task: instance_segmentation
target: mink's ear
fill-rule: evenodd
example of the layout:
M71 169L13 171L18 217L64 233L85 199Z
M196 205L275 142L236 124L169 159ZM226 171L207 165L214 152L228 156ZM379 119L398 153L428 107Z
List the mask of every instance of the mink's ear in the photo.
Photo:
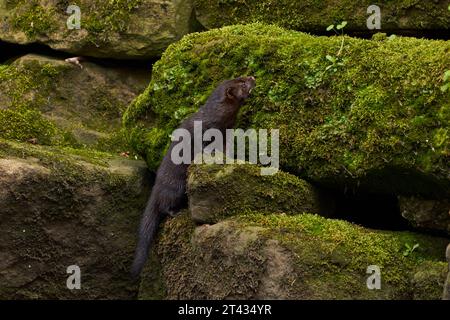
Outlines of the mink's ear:
M233 88L231 87L226 89L226 94L227 98L232 99L236 98L235 97L233 93Z

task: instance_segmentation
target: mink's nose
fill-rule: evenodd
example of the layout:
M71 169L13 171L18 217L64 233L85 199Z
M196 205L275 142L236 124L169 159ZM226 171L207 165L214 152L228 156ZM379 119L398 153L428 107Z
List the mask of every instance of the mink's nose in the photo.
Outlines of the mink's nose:
M256 81L255 77L251 76L247 77L247 81L246 79L247 82L252 88L256 86Z

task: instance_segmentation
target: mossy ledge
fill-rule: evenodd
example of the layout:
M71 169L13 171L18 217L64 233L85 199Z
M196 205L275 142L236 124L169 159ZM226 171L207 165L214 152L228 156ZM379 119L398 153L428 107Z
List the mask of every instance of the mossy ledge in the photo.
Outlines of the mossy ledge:
M0 40L20 44L41 43L54 49L79 55L103 58L126 59L145 59L159 57L165 48L195 28L191 20L193 5L191 0L187 1L171 0L167 1L153 0L79 0L74 3L67 1L29 0L0 0ZM68 19L76 12L66 13L70 5L77 5L81 12L80 29L69 29L67 25Z
M197 222L213 224L239 213L256 210L261 213L296 214L305 212L314 213L321 213L321 206L325 200L320 198L320 192L310 184L292 175L280 171L273 175L261 175L261 167L246 163L232 165L204 164L190 166L187 186L189 199L190 216Z
M126 152L128 148L122 132L121 119L124 111L127 106L148 83L146 73L130 68L116 68L109 70L102 66L86 61L82 70L78 67L57 58L33 54L29 54L0 65L0 138L23 142L31 141L35 144L59 146L67 146L86 149L92 149L114 153Z
M155 252L160 259L160 264L147 268L144 272L144 280L162 276L162 283L156 286L141 285L139 296L143 299L164 293L167 299L415 299L440 299L446 268L444 253L448 239L430 237L409 232L381 232L369 230L344 221L328 219L311 214L285 215L247 212L212 225L196 226L186 213L165 223L157 244ZM382 286L380 290L368 290L367 285L367 267L375 264L381 268ZM407 248L418 245L414 252ZM424 268L433 271L427 273Z
M59 128L51 121L44 117L41 111L48 103L49 97L53 89L53 85L61 74L67 71L71 67L62 62L58 64L53 63L49 60L37 59L18 60L9 64L0 65L0 88L2 91L0 95L0 137L7 139L20 141L24 142L30 139L34 139L44 145L68 145L75 146L77 144L73 136L68 132Z
M148 176L145 163L115 157L99 152L83 152L75 149L28 145L0 139L0 225L2 229L0 236L0 256L2 262L0 266L0 299L134 299L137 293L137 285L130 280L129 273L135 242L135 232L142 211L149 194ZM82 289L69 291L66 286L66 268L72 265L80 266L82 274Z
M339 23L344 20L348 22L346 30L352 32L361 32L367 34L371 32L367 27L366 23L369 16L366 11L368 7L375 4L381 8L381 32L407 33L420 34L424 31L431 30L450 30L450 13L447 9L449 1L443 0L429 0L421 1L399 0L395 1L387 0L380 0L375 3L369 0L358 1L310 0L297 1L283 0L194 0L197 18L203 26L209 29L223 26L243 23L256 22L272 23L290 29L302 31L323 33L329 25Z
M443 75L450 64L450 42L401 37L389 38L380 41L355 39L350 37L316 37L302 33L257 23L243 26L239 25L189 35L167 49L161 60L154 65L151 83L143 94L131 104L124 116L129 141L136 150L145 157L151 169L155 169L168 145L170 134L184 118L197 110L216 86L223 80L244 75L255 75L258 84L240 115L237 128L280 128L280 161L283 169L327 186L342 188L359 188L374 192L389 192L399 194L430 194L444 197L450 194L449 163L449 147L450 91L442 92ZM149 128L146 119L155 117L154 125Z

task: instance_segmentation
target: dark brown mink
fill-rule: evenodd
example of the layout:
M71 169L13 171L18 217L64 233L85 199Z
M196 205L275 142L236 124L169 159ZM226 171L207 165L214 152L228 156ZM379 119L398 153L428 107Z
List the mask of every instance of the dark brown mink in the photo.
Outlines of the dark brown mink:
M166 216L172 216L185 206L187 202L186 187L188 164L174 164L171 158L172 149L179 142L172 142L156 173L155 183L142 218L139 230L139 238L131 271L132 277L137 278L141 272L147 260L150 249L156 235L159 225ZM180 127L187 130L191 135L191 146L193 145L194 121L201 121L203 132L212 128L220 130L225 138L225 130L234 127L239 110L249 96L256 84L255 77L241 77L231 80L225 81L216 88L202 107L195 114L183 121ZM195 158L194 150L192 146L191 160Z

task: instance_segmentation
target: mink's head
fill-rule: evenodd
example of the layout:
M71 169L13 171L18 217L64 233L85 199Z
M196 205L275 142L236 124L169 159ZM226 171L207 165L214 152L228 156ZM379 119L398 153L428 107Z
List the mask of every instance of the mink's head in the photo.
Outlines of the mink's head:
M256 81L254 77L250 76L251 77L242 77L227 81L224 83L225 87L225 94L227 99L232 100L239 102L243 102L245 100L249 97L251 92L256 85Z

